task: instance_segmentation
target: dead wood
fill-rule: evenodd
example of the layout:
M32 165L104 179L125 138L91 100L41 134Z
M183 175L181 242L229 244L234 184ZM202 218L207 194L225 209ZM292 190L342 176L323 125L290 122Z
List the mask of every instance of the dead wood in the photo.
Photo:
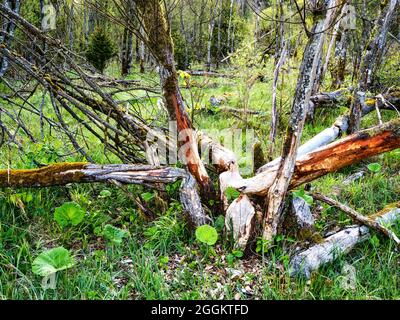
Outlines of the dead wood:
M379 232L393 240L397 245L400 245L400 241L396 235L390 230L376 221L371 219L344 205L335 200L323 195L318 193L311 194L314 199L321 201L331 206L335 207L339 209L348 215L354 220L359 223L367 226Z
M358 244L364 241L370 237L369 227L365 226L351 226L326 238L322 242L311 247L293 256L290 263L290 271L291 275L301 275L310 278L313 271L325 264L333 261L338 257L349 252ZM388 208L374 215L369 217L381 225L388 225L392 224L400 218L400 211L399 204L389 207Z

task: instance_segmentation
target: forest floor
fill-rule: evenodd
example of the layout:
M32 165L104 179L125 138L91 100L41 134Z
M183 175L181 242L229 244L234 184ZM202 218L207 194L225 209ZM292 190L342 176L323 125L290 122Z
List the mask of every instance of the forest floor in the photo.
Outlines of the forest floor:
M135 203L121 190L110 184L72 185L44 189L0 190L0 299L307 299L400 299L400 253L395 250L395 244L375 232L369 240L359 245L350 254L341 257L312 275L310 280L290 277L288 272L289 250L297 240L290 237L279 236L263 257L260 253L260 240L255 240L253 255L243 258L241 253L233 250L231 241L222 237L221 219L215 219L215 226L220 235L215 248L205 248L197 242L195 236L185 227L175 183L167 189L172 201L166 206L153 191L130 185L127 189L134 194L146 193L149 205L158 213L157 219L151 222L144 220L136 209ZM372 214L399 200L400 188L400 151L396 150L362 162L321 178L312 183L313 189L344 203L364 214ZM223 98L222 106L240 109L246 89L235 79L194 77L201 89L182 89L188 102L191 91L197 98L194 117L196 128L217 129L252 128L266 151L269 132L271 89L271 81L257 82L250 92L249 109L264 112L260 115L248 115L246 121L210 105L210 96ZM22 155L12 148L1 147L0 155L2 168L33 168L40 164L63 161L82 161L82 157L71 152L72 148L53 132L46 131L43 142L34 144L22 140L26 154ZM76 258L76 266L57 273L56 288L44 290L41 285L43 279L32 272L32 262L43 250L60 246L67 247ZM313 203L317 230L322 232L352 224L347 216L325 205ZM53 218L54 209L68 201L75 201L87 212L84 220L79 226L62 229ZM318 109L313 123L307 123L302 139L306 141L320 131L331 126L335 119L348 110L343 107ZM105 223L127 230L129 234L119 246L109 244L101 237ZM89 152L98 163L118 162L114 156L106 157L102 146L88 138ZM289 112L295 81L294 77L285 84L282 109ZM379 123L376 114L372 113L361 121L364 128ZM364 176L349 184L342 184L346 177L364 170ZM373 173L368 170L367 165L374 162L381 164L381 171ZM350 285L345 271L349 265L356 269ZM382 111L383 121L388 120L394 115L389 111ZM40 103L42 96L34 96L29 100L36 105ZM400 236L400 224L392 228ZM245 168L248 158L244 157L241 167ZM284 116L279 130L286 126ZM283 137L278 137L277 147Z

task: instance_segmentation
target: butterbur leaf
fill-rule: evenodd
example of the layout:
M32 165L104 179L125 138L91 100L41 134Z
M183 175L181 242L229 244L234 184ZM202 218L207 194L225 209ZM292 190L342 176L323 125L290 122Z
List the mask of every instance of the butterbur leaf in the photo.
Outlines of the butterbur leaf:
M70 256L70 254L68 250L62 247L58 247L43 252L37 257L35 259L32 264L32 271L33 273L44 277L65 269L71 268L75 263L74 258Z
M209 225L202 225L196 229L196 239L201 242L207 244L211 246L215 244L218 238L218 234L215 228Z
M382 166L378 163L372 163L367 166L369 168L367 169L374 173L377 173L381 171Z
M127 236L127 231L120 229L109 224L108 224L104 227L103 234L106 239L107 240L113 244L118 245L122 244L122 240Z
M74 202L69 202L65 203L61 206L55 209L54 218L61 227L66 227L70 225L76 226L77 225L82 222L85 214L84 210L80 207L80 205Z

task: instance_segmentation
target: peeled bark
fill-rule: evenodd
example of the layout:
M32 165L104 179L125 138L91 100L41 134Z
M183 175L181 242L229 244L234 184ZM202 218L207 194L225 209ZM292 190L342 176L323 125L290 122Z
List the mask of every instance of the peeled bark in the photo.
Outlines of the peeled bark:
M296 161L292 178L289 184L289 190L300 185L314 180L322 176L358 162L369 157L400 148L400 117L382 125L363 130L299 157ZM251 178L245 179L239 179L234 176L226 181L227 187L233 187L245 194L266 195L279 169L279 160L264 168L264 171Z
M167 109L171 120L176 120L179 134L179 140L183 146L184 152L180 154L182 162L186 164L190 172L196 179L205 197L211 197L213 188L212 183L204 166L200 158L195 137L193 125L186 111L184 102L179 87L178 78L173 55L173 45L167 20L166 14L159 0L146 1L142 0L136 3L138 9L142 14L144 27L147 38L147 46L160 65L160 77L165 103Z
M225 226L228 233L232 233L232 235L235 240L235 246L244 250L245 250L249 240L253 233L254 221L255 213L255 209L247 195L242 195L233 201L226 211Z

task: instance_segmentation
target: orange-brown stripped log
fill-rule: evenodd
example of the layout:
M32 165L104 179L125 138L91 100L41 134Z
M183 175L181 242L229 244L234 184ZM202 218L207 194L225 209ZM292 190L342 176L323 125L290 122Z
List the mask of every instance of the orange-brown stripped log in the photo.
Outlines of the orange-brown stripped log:
M320 149L305 155L296 161L295 171L291 183L290 187L293 188L304 183L311 181L328 173L333 172L369 157L393 150L400 147L400 118L385 124L361 131L338 141L330 144Z

